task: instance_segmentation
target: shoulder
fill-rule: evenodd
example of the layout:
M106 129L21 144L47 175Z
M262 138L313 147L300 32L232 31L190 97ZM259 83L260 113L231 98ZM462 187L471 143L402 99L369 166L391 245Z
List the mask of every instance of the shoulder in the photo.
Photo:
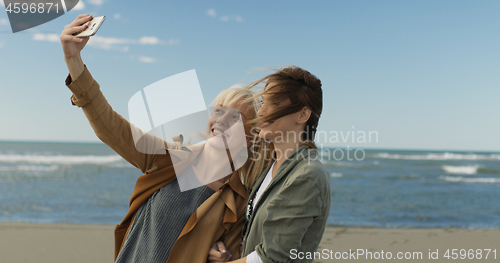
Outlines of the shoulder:
M313 152L310 152L308 156L297 162L295 166L286 177L283 187L286 188L293 189L294 195L301 195L297 192L308 193L315 193L323 199L329 198L331 194L331 181L330 174Z
M289 178L294 180L307 181L314 184L318 184L318 183L322 184L329 180L329 173L322 163L321 163L313 149L310 149L303 151L304 158L298 162L294 168L290 173Z

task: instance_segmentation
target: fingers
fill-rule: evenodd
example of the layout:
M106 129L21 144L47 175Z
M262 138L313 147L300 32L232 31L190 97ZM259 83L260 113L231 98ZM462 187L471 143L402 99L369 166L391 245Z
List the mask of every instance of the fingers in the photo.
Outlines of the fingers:
M81 43L88 40L90 38L88 37L77 37L73 35L75 33L70 33L63 31L63 32L60 37L61 42L74 42ZM78 31L75 32L77 32L84 31L82 30Z
M59 39L63 42L74 42L81 43L88 40L89 39L83 38L78 38L74 36L76 34L80 32L85 30L88 26L88 23L85 23L92 19L92 16L88 15L79 15L72 23L64 27L66 28L62 31L62 33Z
M214 262L224 262L225 255L223 253L219 251L217 244L213 244L209 251L208 256L209 261Z
M210 252L208 258L209 261L214 262L226 262L230 260L230 257L228 253L224 253L217 251L213 250L211 251Z
M67 31L64 33L68 34L73 35L77 33L85 30L88 26L88 24L84 24L84 25L72 27L64 30Z
M208 261L213 262L226 262L230 260L232 256L226 248L223 242L222 241L218 241L213 245L209 251Z
M226 248L223 242L222 241L218 241L217 243L216 241L216 245L219 251L224 252L226 252Z
M216 245L219 251L222 252L223 256L224 256L228 259L225 261L228 261L232 256L230 252L228 251L227 250L223 242L221 241L217 241L215 245Z
M64 30L72 29L75 28L80 27L85 25L88 26L88 22L92 19L92 16L88 15L80 15L71 23L65 26Z
M213 253L208 256L208 260L211 262L224 262L228 261L228 255L223 255L223 254L219 252L219 254L217 254Z
M91 15L83 14L84 15L79 15L73 22L68 25L70 27L80 26L81 25L89 21L93 18Z
M208 259L210 262L225 262L224 259L225 258L221 258L213 256L209 256Z
M216 252L211 252L208 257L209 261L226 262L230 260L231 258L230 254L226 253L220 253L222 252L214 253Z

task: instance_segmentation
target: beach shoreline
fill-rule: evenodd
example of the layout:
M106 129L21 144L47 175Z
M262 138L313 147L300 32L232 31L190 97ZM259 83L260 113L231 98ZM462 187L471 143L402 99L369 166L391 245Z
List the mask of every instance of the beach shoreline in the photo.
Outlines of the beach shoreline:
M453 248L459 257L455 260L470 262L494 262L500 260L500 229L457 229L453 228L439 229L392 229L335 227L327 226L314 262L331 262L340 261L367 262L388 262L387 256L392 255L390 262L443 262L452 260L445 257L445 253L448 248L451 257ZM2 257L2 262L14 263L25 262L47 263L52 262L92 262L96 263L113 262L114 239L113 235L114 225L53 224L5 222L0 222L0 253ZM474 259L460 259L460 249L474 249ZM292 251L290 257L308 257L307 252ZM482 250L482 259L475 259L477 248ZM418 256L421 252L421 259L405 259L405 255ZM487 249L491 249L488 259L484 259ZM439 259L428 259L434 251L433 256L437 255ZM403 259L396 259L400 251ZM493 252L497 248L496 259Z

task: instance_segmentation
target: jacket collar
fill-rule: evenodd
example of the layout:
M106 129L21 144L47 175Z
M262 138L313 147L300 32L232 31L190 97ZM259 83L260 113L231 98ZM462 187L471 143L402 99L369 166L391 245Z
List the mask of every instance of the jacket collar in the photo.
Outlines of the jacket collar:
M267 189L269 189L285 176L288 172L294 168L297 163L301 161L310 156L315 159L316 153L313 149L306 145L301 145L296 148L293 152L289 154L284 162L280 166L273 177ZM271 167L270 165L269 167L265 168L255 183L250 195L250 197L254 197L263 180L264 180ZM273 158L273 163L275 160Z
M194 161L202 151L204 147L204 144L195 144L182 146L183 139L183 135L180 134L172 137L174 143L168 143L169 154L181 160L179 163L181 167L188 165L193 163ZM237 193L244 198L248 198L248 192L243 185L241 181L240 175L240 171L236 169L229 177L220 189L227 187L228 185ZM184 162L182 165L180 163Z
M299 162L309 157L314 158L316 157L316 151L308 146L306 145L299 145L293 152L289 154L284 162L280 166L273 177L270 183L267 187L262 194L260 198L262 199L266 197L269 190L288 174ZM272 166L269 166L263 171L254 185L250 194L249 199L253 199L261 184L264 179ZM258 202L253 209L252 214L255 214L259 206L263 202Z
M233 191L239 195L244 199L248 199L248 193L241 181L240 176L240 171L238 170L231 174L224 184L220 188L217 192L204 202L191 216L185 226L178 238L181 238L191 231L194 227L205 215L216 201L219 197L222 200L227 208L224 215L223 221L223 225L227 230L237 221L238 209ZM186 166L193 163L194 161L202 151L204 147L204 144L187 145L182 146L183 136L179 135L173 137L174 144L168 143L169 154L181 160L177 165L181 165L182 169Z

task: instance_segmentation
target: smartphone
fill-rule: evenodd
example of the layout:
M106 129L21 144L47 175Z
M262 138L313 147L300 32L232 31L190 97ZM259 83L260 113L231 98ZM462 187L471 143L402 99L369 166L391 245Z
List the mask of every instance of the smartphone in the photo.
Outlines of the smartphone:
M101 16L97 17L94 17L89 23L88 21L88 26L84 31L80 32L75 35L77 37L85 37L94 36L104 21L105 20L105 16Z

